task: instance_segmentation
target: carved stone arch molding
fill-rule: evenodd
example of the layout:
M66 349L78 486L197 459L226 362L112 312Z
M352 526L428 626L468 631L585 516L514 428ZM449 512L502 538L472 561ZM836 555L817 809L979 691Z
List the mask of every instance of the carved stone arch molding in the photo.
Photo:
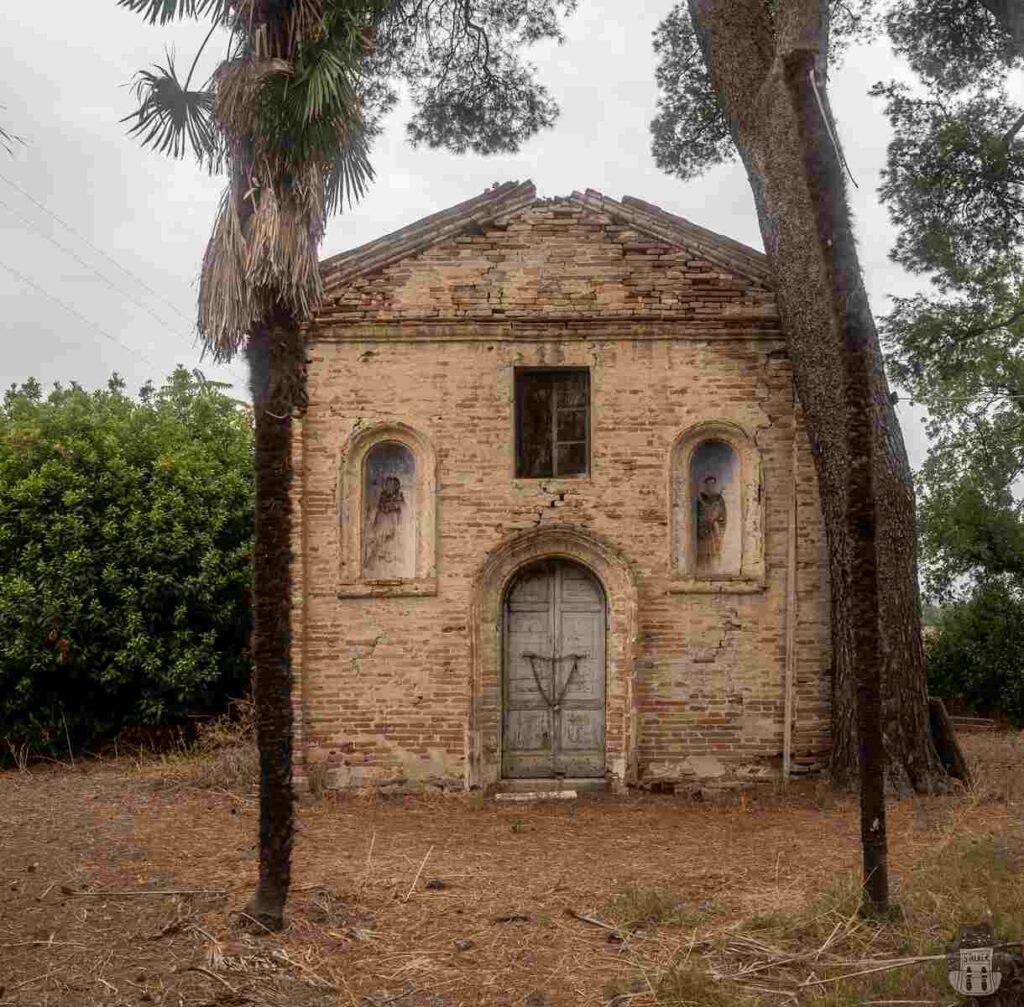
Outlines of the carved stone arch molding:
M616 548L584 528L568 525L542 527L510 537L490 551L474 579L471 600L471 700L467 762L467 786L485 788L498 782L501 770L501 708L503 604L508 587L522 568L542 558L561 558L581 563L601 582L607 603L605 742L605 777L615 787L636 782L637 716L635 706L634 658L637 630L637 586L630 564Z
M752 436L734 422L710 419L683 430L674 441L670 454L668 475L671 506L669 554L670 562L670 591L684 593L748 593L764 590L766 579L764 528L765 497L761 455ZM715 512L721 524L728 526L724 543L716 543L717 551L725 553L709 562L706 537L701 528L703 514ZM721 499L711 508L706 502L717 497ZM701 497L702 489L711 490ZM721 482L729 482L723 491Z
M343 450L339 467L338 503L340 527L340 553L338 597L394 596L437 594L436 550L436 491L437 465L435 449L427 437L409 425L396 421L388 421L359 427L352 433ZM394 498L414 511L414 523L405 539L414 538L414 558L398 573L380 577L367 562L366 534L375 517L367 511L373 503L368 497L368 466L376 450L378 458L389 453L396 458L407 458L411 455L414 484L407 487L395 486Z

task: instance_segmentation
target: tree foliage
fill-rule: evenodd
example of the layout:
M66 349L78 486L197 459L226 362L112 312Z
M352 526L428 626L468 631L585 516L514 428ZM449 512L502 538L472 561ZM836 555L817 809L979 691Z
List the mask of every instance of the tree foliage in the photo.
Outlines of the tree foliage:
M657 59L655 77L659 94L656 114L651 123L652 151L656 164L661 170L685 180L691 179L716 166L735 161L737 151L694 31L688 0L681 0L660 23L654 33L653 47ZM875 29L875 0L848 3L843 0L829 0L828 9L830 39L829 61L836 66L850 42L871 36ZM765 0L766 13L774 20L776 0Z
M961 707L984 716L1007 718L1019 726L1024 726L1024 601L1017 584L997 578L988 581L961 601L943 608L935 630L927 644L929 683L931 691Z
M893 9L886 21L894 46L919 74L917 84L876 84L894 130L881 190L897 232L892 258L932 281L933 291L895 300L884 329L896 380L929 410L933 449L923 472L926 558L940 569L939 590L959 571L981 578L996 534L1008 534L1006 503L1024 464L1024 149L1022 108L1008 93L1007 75L1024 66L1024 55L1010 23L992 12L1006 4L976 0L916 0ZM942 512L953 513L969 498L975 501L962 527L955 527ZM981 537L974 551L964 549L967 529ZM980 516L991 515L994 524L985 532Z
M245 691L248 678L253 490L251 421L246 411L200 374L179 368L160 389L147 384L136 401L116 376L102 392L57 386L45 397L34 380L7 391L0 406L0 721L3 735L14 744L65 749L65 727L77 745L131 724L161 724L195 710L212 710Z
M659 92L657 113L651 124L653 156L659 168L684 180L695 178L711 167L735 160L737 152L694 31L686 0L672 9L655 31L654 48L657 59L655 77Z
M154 24L184 18L204 20L229 35L227 56L207 81L193 84L199 53L183 80L171 56L135 76L136 111L126 119L143 144L175 157L193 156L213 173L229 169L230 180L205 258L200 294L199 333L220 357L232 357L254 322L283 306L298 320L309 318L320 302L317 250L329 216L362 196L373 177L369 148L383 118L404 90L413 108L406 130L412 143L483 154L512 151L556 119L558 107L522 53L541 39L561 39L560 19L574 9L576 0L378 0L304 0L284 9L259 0L118 0Z
M876 84L894 132L880 191L897 231L892 258L932 282L929 292L896 299L883 327L895 380L929 410L930 453L919 475L921 545L928 591L942 606L938 633L929 644L929 679L933 691L982 711L1021 717L1024 670L1019 628L1024 600L1024 514L1018 484L1024 469L1024 138L1024 112L1009 90L1010 74L1024 67L1023 5L1016 0L916 0L892 7L885 20L892 43L917 74L916 82Z

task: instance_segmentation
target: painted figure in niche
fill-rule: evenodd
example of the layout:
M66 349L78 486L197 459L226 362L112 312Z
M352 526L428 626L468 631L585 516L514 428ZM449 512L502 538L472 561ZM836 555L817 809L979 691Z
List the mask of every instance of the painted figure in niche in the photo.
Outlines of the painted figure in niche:
M704 479L704 485L698 495L696 503L697 517L696 527L697 539L697 565L699 570L708 570L716 566L721 556L726 535L727 521L727 508L722 494L718 489L716 476L708 475Z
M402 491L400 478L391 474L384 479L378 499L367 543L367 565L373 567L389 567L401 558L399 554L400 535L405 498Z
M406 448L398 444L387 442L374 447L367 460L365 494L365 513L363 531L363 576L380 579L408 578L415 575L415 462Z

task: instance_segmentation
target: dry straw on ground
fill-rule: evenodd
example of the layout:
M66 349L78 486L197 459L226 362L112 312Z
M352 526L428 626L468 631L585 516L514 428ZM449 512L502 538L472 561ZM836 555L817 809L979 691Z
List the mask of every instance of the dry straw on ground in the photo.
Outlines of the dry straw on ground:
M262 1005L372 1007L559 1005L843 1005L900 1000L950 1003L940 961L907 961L939 954L959 923L975 921L991 910L998 934L1017 940L1024 910L1020 863L1024 850L1019 784L1020 736L967 737L978 781L974 794L896 802L891 807L892 868L906 920L883 925L863 920L855 913L859 855L856 804L816 784L711 804L669 797L588 798L557 805L503 806L475 797L326 797L300 807L290 925L281 935L262 934L243 912L256 876L256 808L246 774L207 777L210 755L70 771L39 771L0 778L0 943L8 943L0 969L4 1005L163 1004L179 1007ZM227 895L103 896L102 892L222 888Z

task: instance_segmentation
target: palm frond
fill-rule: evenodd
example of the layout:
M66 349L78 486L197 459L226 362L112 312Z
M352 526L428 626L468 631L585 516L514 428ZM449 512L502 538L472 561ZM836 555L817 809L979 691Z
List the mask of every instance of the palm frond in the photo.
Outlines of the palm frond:
M364 128L353 131L346 125L339 128L334 150L334 156L330 161L324 182L324 206L327 217L340 212L346 204L350 207L364 196L375 175L369 158L370 148L370 132Z
M249 0L193 0L120 0L155 21L211 11L232 34L227 56L213 75L208 89L193 91L180 83L171 60L138 75L135 86L139 104L130 129L144 144L178 157L189 151L211 164L230 166L230 177L204 257L199 294L198 331L217 359L232 358L255 323L284 310L297 320L311 317L322 297L318 252L328 216L361 198L373 177L368 151L378 126L363 114L376 79L368 61L382 17L406 0L294 0L276 5ZM388 106L389 93L378 96L375 108Z
M13 144L24 144L25 142L23 138L0 126L0 147L4 148L8 154L13 154ZM6 106L0 104L0 110L6 110Z
M230 12L231 0L118 0L118 5L141 15L150 24L165 24L173 20L191 19L195 20L210 17L217 19L224 19Z
M321 118L328 109L337 109L352 105L354 101L354 93L348 69L341 54L326 46L320 48L313 58L306 61L295 81L297 87L305 91L303 115L306 122Z
M133 123L127 134L139 139L142 145L179 159L190 153L200 162L213 168L220 158L222 149L221 140L213 120L214 93L206 88L194 90L186 88L177 78L172 54L168 53L166 66L154 65L151 69L138 72L133 83L133 91L139 103L138 109L120 121Z
M222 195L213 229L204 254L200 283L197 326L199 334L211 351L215 360L222 361L230 360L237 352L253 319L252 304L246 270L246 248L239 219L235 185L229 185Z
M309 165L301 176L293 177L289 186L280 192L270 185L262 189L255 211L247 222L247 279L258 297L266 301L260 308L268 309L277 304L287 304L297 318L308 318L320 304L321 288L317 251L324 230L322 178L318 165Z

